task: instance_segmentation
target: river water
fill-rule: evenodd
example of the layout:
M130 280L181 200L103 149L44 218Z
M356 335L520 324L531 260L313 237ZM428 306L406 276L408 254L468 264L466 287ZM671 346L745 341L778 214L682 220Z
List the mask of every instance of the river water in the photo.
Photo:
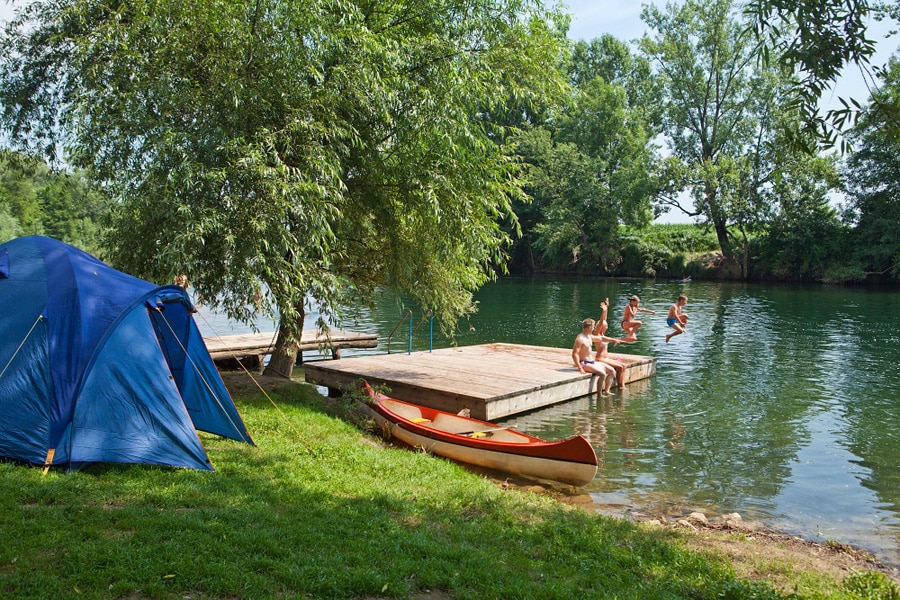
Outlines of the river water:
M585 487L600 511L616 513L631 509L680 515L696 509L710 515L738 512L745 518L819 542L833 541L863 547L889 564L900 565L900 294L895 290L793 285L549 277L526 278L509 277L485 286L476 296L480 311L460 327L455 343L462 345L505 342L570 348L584 317L599 317L599 300L610 298L609 335L623 335L619 323L628 296L635 293L655 315L639 315L644 323L636 342L610 351L657 357L656 376L633 383L609 398L586 397L506 420L524 432L554 440L579 432L590 440L601 461L595 482ZM375 310L354 309L341 327L379 334L379 348L367 352L387 352L387 340L406 308L396 297L380 297ZM680 292L689 295L687 332L665 344L666 313ZM413 308L413 351L449 346L453 342L430 329L418 308ZM392 334L392 351L407 351L409 326L406 321Z

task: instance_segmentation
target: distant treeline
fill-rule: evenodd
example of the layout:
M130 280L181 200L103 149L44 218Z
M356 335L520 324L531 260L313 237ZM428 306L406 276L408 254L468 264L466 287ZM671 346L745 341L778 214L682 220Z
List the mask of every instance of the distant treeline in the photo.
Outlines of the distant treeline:
M43 235L64 241L94 254L100 254L100 232L107 211L108 205L103 194L93 187L84 173L52 169L43 160L12 151L0 151L0 240L4 241L27 235Z
M609 271L573 258L566 264L522 260L526 252L520 242L511 267L512 272L577 272L622 277L655 278L735 279L804 282L851 283L896 283L898 279L898 265L876 271L867 266L866 259L877 254L884 240L868 238L860 228L831 223L829 227L766 232L749 238L746 248L746 277L742 275L740 266L723 260L715 234L707 224L653 224L641 229L619 227L618 246L612 251L617 254L615 267Z
M890 233L900 234L888 221L891 212L878 221L882 230L880 235L871 235L872 227L840 222L833 210L824 214L812 215L801 221L786 216L776 219L748 240L740 255L747 268L746 279L761 280L846 282L896 282L900 270L892 253L893 243ZM708 224L653 224L642 227L619 226L606 251L609 269L579 255L578 248L569 256L535 253L529 245L533 235L526 225L511 249L510 269L514 272L575 272L627 277L716 278L733 279L742 278L741 269L723 260L716 235ZM92 185L84 173L52 169L42 160L11 151L2 151L0 155L0 237L3 241L25 235L47 235L74 245L94 254L102 255L100 234L110 207L105 196ZM891 210L896 203L886 202L885 206Z

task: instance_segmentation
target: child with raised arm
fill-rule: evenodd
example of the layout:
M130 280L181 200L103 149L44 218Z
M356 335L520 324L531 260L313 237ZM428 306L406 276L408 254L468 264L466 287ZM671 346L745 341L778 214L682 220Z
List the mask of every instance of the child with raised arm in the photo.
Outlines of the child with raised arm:
M687 315L683 313L682 308L688 303L688 298L684 293L678 296L676 303L670 307L667 319L667 325L673 329L674 331L666 335L666 344L671 338L684 333L688 320Z
M610 366L615 370L616 376L616 385L620 388L624 388L624 381L626 366L622 361L611 358L608 353L608 341L596 341L597 351L595 357L595 362L601 362ZM608 328L607 316L608 312L609 302L608 297L600 303L602 313L593 331L594 336L604 336ZM617 345L623 341L618 338L606 338L614 340L614 344Z
M638 312L642 312L651 314L655 314L655 311L643 308L639 306L640 302L640 298L636 295L632 295L629 299L629 304L625 307L623 319L621 324L623 329L626 333L625 342L635 342L637 338L636 334L638 329L644 324L635 318Z
M579 372L584 374L589 372L598 376L598 388L603 396L610 395L612 385L617 377L615 371L610 365L594 360L592 346L594 342L611 341L618 343L619 340L601 335L592 335L595 324L594 319L585 319L582 323L582 332L576 337L572 351L572 359Z

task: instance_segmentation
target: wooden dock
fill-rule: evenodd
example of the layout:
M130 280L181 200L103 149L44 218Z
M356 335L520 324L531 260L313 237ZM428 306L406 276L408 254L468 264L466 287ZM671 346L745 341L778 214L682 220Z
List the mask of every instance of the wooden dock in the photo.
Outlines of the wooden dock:
M273 332L266 333L250 333L208 337L203 337L211 356L215 360L253 356L262 357L272 353L277 334ZM333 359L339 359L341 348L376 348L379 340L376 334L363 333L331 329L326 336L320 336L319 330L303 330L301 340L300 351L313 351L321 348L330 352Z
M329 361L305 365L306 381L329 388L330 392L352 389L362 378L373 384L388 385L392 397L451 412L469 408L473 417L490 421L596 393L596 378L588 374L580 374L572 362L570 349L499 343L418 352L359 356L335 362ZM626 364L625 383L653 376L656 371L656 359L652 357L614 353L612 355Z

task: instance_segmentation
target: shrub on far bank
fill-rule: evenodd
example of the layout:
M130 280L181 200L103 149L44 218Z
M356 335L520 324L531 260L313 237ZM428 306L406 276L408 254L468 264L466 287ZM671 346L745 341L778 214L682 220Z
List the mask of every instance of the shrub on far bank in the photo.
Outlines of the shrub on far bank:
M701 277L705 274L710 275L709 270L703 266L701 258L717 251L718 245L715 235L708 229L701 226L690 224L655 224L645 229L637 230L623 227L620 231L622 242L621 249L622 261L616 270L615 275L641 277Z
M683 253L687 256L714 251L719 248L716 236L710 228L693 224L654 224L646 229L639 232L640 237L647 243L664 247L675 253Z

